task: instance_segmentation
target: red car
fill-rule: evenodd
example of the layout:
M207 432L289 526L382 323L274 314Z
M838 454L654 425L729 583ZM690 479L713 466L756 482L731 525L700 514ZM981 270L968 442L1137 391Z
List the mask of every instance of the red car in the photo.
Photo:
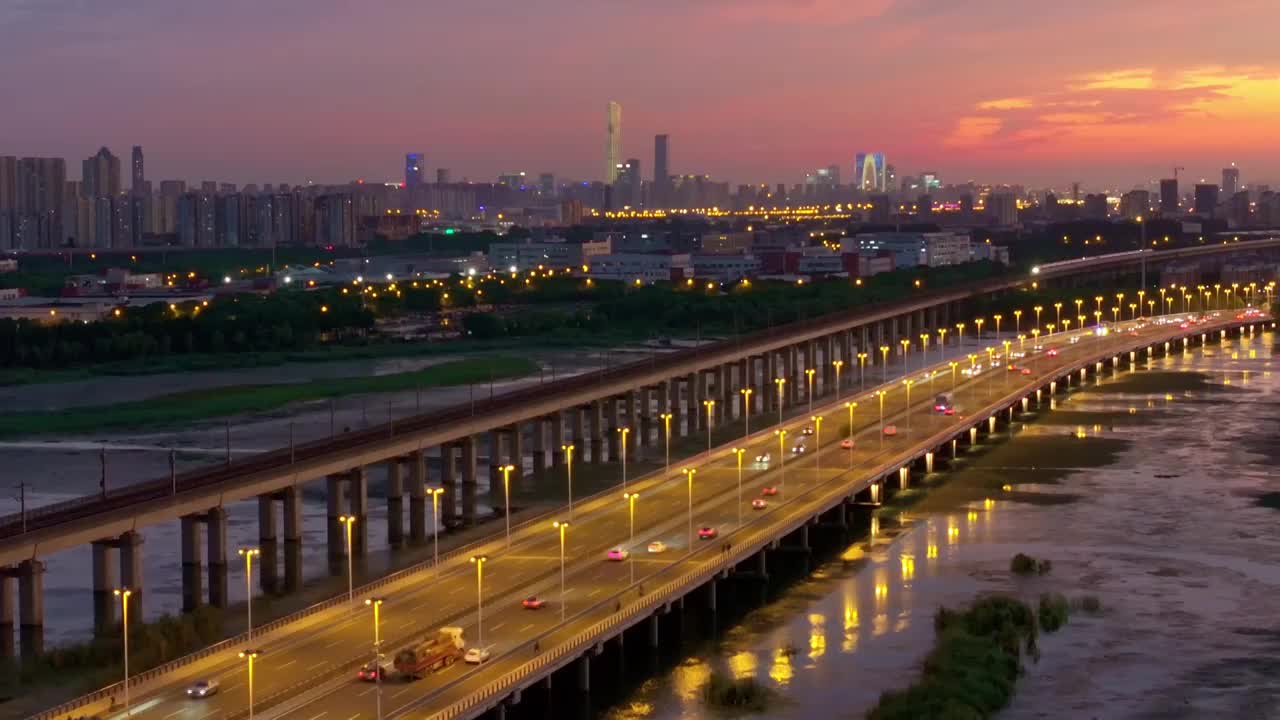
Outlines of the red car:
M757 509L758 510L767 508L767 501L762 498L755 498L751 504L753 509Z
M853 441L847 438L841 441L840 445L841 449L848 450L852 450L854 446Z
M1048 356L1052 357L1056 357L1058 355L1058 351L1054 348L1050 348L1047 352Z
M1031 375L1032 371L1028 368L1023 367L1020 371L1022 375L1027 376Z
M700 539L712 539L718 536L718 531L713 527L705 526L698 529L698 535Z
M524 599L522 603L523 608L534 610L542 608L545 604L544 600L536 596L531 596Z
M774 496L778 494L778 489L773 486L766 486L762 488L761 493L762 496Z
M384 681L388 678L388 669L385 667L381 667L375 662L372 661L362 666L358 672L358 678L363 681L370 682L376 681L380 674Z

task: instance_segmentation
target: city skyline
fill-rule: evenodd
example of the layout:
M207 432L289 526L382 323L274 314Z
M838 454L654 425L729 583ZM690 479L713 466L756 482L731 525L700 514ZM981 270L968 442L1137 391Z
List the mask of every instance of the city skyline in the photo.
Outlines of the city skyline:
M487 181L512 169L594 181L603 167L601 108L614 99L627 110L627 131L618 158L652 157L652 137L668 133L680 149L671 158L671 173L705 173L735 183L793 183L833 162L851 173L855 152L882 150L901 175L936 169L946 182L1001 182L1060 187L1074 181L1122 190L1168 176L1177 164L1185 180L1217 182L1222 168L1239 163L1243 185L1280 179L1280 150L1267 138L1268 119L1280 114L1280 67L1267 57L1260 26L1249 19L1265 2L1129 4L1119 9L1094 0L1047 12L1051 19L1004 30L990 28L1010 2L990 0L960 9L885 0L852 9L827 0L712 2L688 9L662 1L642 7L577 8L555 1L535 10L505 7L500 26L481 7L435 9L395 2L361 13L334 2L309 3L304 14L283 1L264 14L245 0L178 8L152 0L100 4L55 0L11 3L0 12L0 63L41 70L5 74L0 92L21 99L7 119L4 155L82 158L104 145L120 156L134 144L148 148L148 177L294 183L397 180L406 152L423 151L426 169L450 168L454 178ZM1045 42L1087 32L1090 50L1075 57L1039 58ZM590 29L624 25L641 36L663 30L666 53ZM488 53L483 48L515 37L543 37L514 54ZM341 32L355 44L317 42ZM232 52L222 46L233 30L238 43ZM449 73L423 72L434 65L456 68ZM964 59L980 47L985 52L981 62ZM1200 29L1208 24L1220 30L1206 39Z

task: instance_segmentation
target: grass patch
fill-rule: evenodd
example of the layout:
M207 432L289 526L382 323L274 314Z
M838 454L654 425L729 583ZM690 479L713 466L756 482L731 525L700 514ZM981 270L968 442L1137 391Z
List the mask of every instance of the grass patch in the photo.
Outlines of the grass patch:
M1088 614L1097 614L1102 611L1102 607L1100 599L1092 595L1087 595L1072 599L1071 608Z
M1201 392L1233 392L1239 389L1209 381L1211 377L1205 373L1190 372L1148 371L1141 373L1131 374L1116 382L1106 383L1088 388L1087 392L1110 394L1137 394Z
M1009 703L1013 696L1017 679L1022 672L1023 653L1038 658L1037 639L1039 630L1036 615L1027 604L1013 598L994 596L980 599L966 610L956 611L941 607L935 617L936 645L924 661L922 677L907 689L882 693L879 703L865 715L870 720L918 720L925 718L977 719L990 717Z
M1051 561L1044 559L1038 559L1023 553L1016 553L1011 560L1010 567L1011 572L1018 575L1044 575L1051 571Z
M1045 593L1040 596L1038 606L1038 621L1041 629L1048 633L1056 632L1068 622L1069 604L1064 595L1057 593Z
M713 672L703 686L701 691L704 702L708 707L736 712L755 713L766 711L774 697L774 692L753 677L732 678L720 672Z
M385 375L324 379L310 382L226 387L171 394L136 402L78 408L65 411L19 413L0 417L0 437L23 435L86 432L143 428L187 423L230 415L270 411L292 403L362 394L403 391L418 388L461 385L522 377L537 371L538 363L526 358L493 356L484 358L451 361L415 371Z

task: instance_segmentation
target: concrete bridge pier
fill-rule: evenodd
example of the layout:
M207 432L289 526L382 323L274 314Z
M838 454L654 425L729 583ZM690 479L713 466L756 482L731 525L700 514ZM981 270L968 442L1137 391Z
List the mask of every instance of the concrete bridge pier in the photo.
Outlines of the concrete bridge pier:
M203 580L203 563L201 552L200 517L193 515L180 517L180 540L182 559L182 580L183 612L192 612L201 605L204 599ZM98 560L95 556L95 566ZM97 576L95 567L95 581Z
M495 429L488 432L488 443L487 450L489 486L489 504L493 507L504 507L503 476L502 467L507 464L507 439L505 429Z
M903 491L908 489L910 484L910 468L907 466L903 466L899 468L898 477L898 490Z
M721 364L714 369L714 394L716 401L714 412L714 423L716 427L723 425L726 421L732 418L732 397L730 393L731 365Z
M601 400L595 400L588 406L591 454L590 459L593 464L602 464L606 459L603 417L605 401Z
M460 444L451 442L440 445L440 468L441 486L444 490L439 499L439 506L440 514L438 521L442 523L455 521L458 517L460 498L459 484L460 480L459 451Z
M345 531L342 523L339 518L348 513L344 496L344 486L346 479L344 475L334 474L326 477L327 527L327 554L330 574L339 574L342 570L345 560L346 551L345 544Z
M647 449L654 447L655 438L654 421L654 402L655 388L651 386L646 386L641 388L635 393L633 402L636 412L633 416L638 424L638 430L636 438L637 457L643 457Z
M531 420L531 450L530 454L533 474L537 479L542 479L548 466L548 454L547 450L548 440L547 417L539 417Z
M116 621L114 589L118 586L114 564L117 560L117 550L113 542L106 541L96 541L91 545L92 557L94 630L95 635L102 636L112 632Z
M426 487L428 479L426 456L423 450L417 450L406 457L409 470L409 518L410 534L409 541L411 545L420 545L425 543L428 535L426 525L426 508L427 502Z
M522 486L525 475L525 467L524 460L526 453L526 447L522 424L516 423L507 427L508 441L508 452L507 457L508 463L514 465L515 469L512 474L513 480L521 481Z
M20 619L20 644L23 657L35 657L44 651L44 609L43 584L44 564L36 560L25 560L18 565L17 570Z
M387 510L387 521L388 545L392 548L400 548L404 543L404 497L403 456L390 459L387 463L387 478L385 488L385 495Z
M761 356L762 366L762 381L757 391L761 399L762 411L772 416L776 414L779 397L775 383L776 378L780 377L775 353L770 352Z
M565 464L565 452L561 447L567 444L565 432L565 411L557 411L547 416L550 432L550 442L551 464L552 469L558 469Z
M208 593L208 603L214 607L223 608L228 607L227 525L227 514L223 507L213 507L204 516L207 533ZM130 599L130 607L134 607L136 596ZM122 546L122 556L125 551Z
M577 687L580 692L585 693L590 693L591 689L591 653L586 653L578 659L576 663L577 667Z
M460 446L461 478L461 508L463 523L469 526L475 524L477 509L477 481L478 477L477 454L477 440L475 436L468 436L461 441Z
M619 462L621 457L621 428L623 424L619 422L619 417L622 403L619 397L611 397L604 401L606 434L607 438L606 443L608 450L608 462ZM633 428L630 432L634 432Z
M278 541L278 532L275 509L276 496L269 494L258 496L259 534L259 546L260 556L258 560L259 583L263 593L274 594L278 592L278 564L279 560Z
M803 371L803 360L799 346L791 345L786 350L786 367L787 385L786 392L788 405L793 407L803 402L806 381Z
M301 589L303 576L302 565L302 502L301 493L297 485L284 488L281 492L283 511L284 555L284 591L289 592Z
M0 658L9 658L14 656L15 652L14 631L15 609L15 585L16 571L12 568L0 568Z
M689 421L690 433L696 432L700 434L705 433L707 425L707 415L703 401L709 399L706 373L702 370L689 374L689 397L688 395L690 417Z
M347 488L350 514L356 517L352 527L352 551L357 559L363 558L367 551L368 523L368 477L366 469L362 467L350 471Z

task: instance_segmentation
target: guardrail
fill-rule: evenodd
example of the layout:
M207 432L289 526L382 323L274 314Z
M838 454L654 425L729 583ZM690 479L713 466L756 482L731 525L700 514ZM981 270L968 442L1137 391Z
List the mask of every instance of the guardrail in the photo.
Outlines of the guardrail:
M560 645L483 686L476 692L429 716L430 720L450 720L511 691L519 682L549 666L578 656L598 643L600 637L631 625L638 615L650 613L679 593L685 593L754 554L763 546L748 542L734 543L728 552L702 562L701 566L666 584L610 617L581 632L568 642ZM933 435L909 450L879 465L869 474L857 471L864 481L879 477L918 455L918 448L944 443L958 432L953 428L948 428ZM977 415L987 417L1025 396L1029 389L1045 381L1042 377L986 405ZM1090 356L1085 360L1062 365L1049 375L1066 375L1115 355L1115 350ZM848 482L834 494L829 480L805 491L796 499L823 490L828 495L842 496L858 489L855 482ZM769 539L793 531L793 526L768 529ZM629 592L630 588L592 607L596 610L623 594ZM797 527L807 521L806 513L800 513L795 523ZM1213 329L1226 329L1238 323L1228 322ZM760 536L765 530L757 526L753 535ZM464 681L460 679L444 687L442 691ZM752 526L748 526L730 533L731 537ZM854 472L849 470L836 476L833 480ZM428 702L429 698L423 698L412 707Z

